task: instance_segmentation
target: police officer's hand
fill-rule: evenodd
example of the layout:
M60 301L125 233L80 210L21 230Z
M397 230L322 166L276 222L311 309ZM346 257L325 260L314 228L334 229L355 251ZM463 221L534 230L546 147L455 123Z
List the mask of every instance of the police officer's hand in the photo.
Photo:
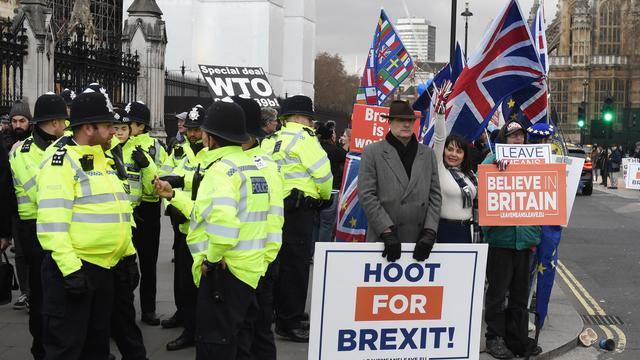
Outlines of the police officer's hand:
M138 286L140 278L140 274L136 260L136 254L125 257L122 260L128 275L129 284L132 291Z
M140 146L136 146L135 149L132 154L132 158L135 164L140 168L145 168L149 166L150 164L148 159L145 154L144 150Z
M413 258L418 261L421 262L425 260L429 257L435 242L436 234L434 230L430 229L424 229L421 236L416 243L413 254Z
M4 252L6 249L10 247L12 243L10 238L0 238L0 253Z
M86 293L89 289L89 280L87 275L82 268L68 275L63 278L64 284L64 289L70 294L77 295L81 295Z
M172 198L174 194L173 189L170 183L166 181L160 180L160 178L156 177L153 182L155 191L160 197L168 199Z
M172 175L166 175L158 177L160 180L168 182L171 186L173 189L177 188L179 189L184 188L185 184L184 180L184 176Z
M384 243L384 249L382 255L384 257L390 262L394 262L400 258L401 254L401 242L391 230L389 230L384 232L379 236Z

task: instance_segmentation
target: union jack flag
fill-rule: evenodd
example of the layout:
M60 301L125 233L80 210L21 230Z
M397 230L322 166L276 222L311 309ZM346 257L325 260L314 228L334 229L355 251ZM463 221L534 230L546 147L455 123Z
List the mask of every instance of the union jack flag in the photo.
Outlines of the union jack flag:
M357 103L372 105L382 105L388 97L410 74L414 70L414 65L410 56L383 9L381 11L379 19L363 73L357 93L356 98Z
M343 180L341 187L337 218L336 237L336 241L341 242L364 242L368 223L366 216L358 200L358 193L357 182L360 163L360 154L354 153L349 153L346 159Z
M541 1L533 21L531 25L531 33L532 33L535 46L538 52L539 60L546 75L549 71L549 65L547 59L547 51L546 28L546 23L544 17L544 3L545 2Z
M517 0L510 0L502 12L494 21L475 54L470 57L466 66L460 75L447 104L446 123L448 132L460 134L471 140L476 139L483 131L495 110L506 97L519 90L543 78L544 72L542 67L528 27Z

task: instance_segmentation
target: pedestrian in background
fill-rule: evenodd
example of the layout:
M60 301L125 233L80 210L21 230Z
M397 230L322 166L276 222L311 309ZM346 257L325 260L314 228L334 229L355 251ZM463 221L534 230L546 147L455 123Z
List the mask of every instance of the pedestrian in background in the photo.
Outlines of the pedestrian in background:
M590 153L590 158L592 162L592 172L593 182L597 184L598 175L600 167L599 159L600 151L602 150L600 146L596 144L596 145L593 146L591 154Z
M622 151L619 145L614 145L612 149L611 153L609 157L609 163L608 172L610 180L610 185L609 189L618 189L618 175L620 171L621 164L622 158Z
M609 149L605 146L600 153L598 159L600 167L601 183L601 185L607 187L608 176L609 158L610 153Z
M390 262L394 262L401 257L401 243L415 243L413 258L421 262L428 258L435 243L441 208L441 192L439 182L437 161L433 150L417 141L412 129L417 117L408 102L397 100L391 103L388 116L383 116L389 120L389 130L384 140L366 146L362 155L358 177L359 199L369 222L366 237L366 242L384 242L383 256Z
M16 143L24 140L31 135L31 125L32 117L28 102L24 100L16 100L12 106L9 114L9 118L11 123L11 135L8 137L11 144L10 149L15 149Z
M347 152L349 152L350 147L351 135L352 129L350 128L345 128L344 132L343 133L340 138L339 143L342 148Z
M260 130L261 130L259 139L261 139L276 132L280 124L278 120L277 112L275 109L268 107L261 109L261 119Z

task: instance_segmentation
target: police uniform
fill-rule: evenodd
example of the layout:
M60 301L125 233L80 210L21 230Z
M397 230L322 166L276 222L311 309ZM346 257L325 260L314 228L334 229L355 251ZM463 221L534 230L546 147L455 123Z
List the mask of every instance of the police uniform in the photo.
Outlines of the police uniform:
M196 359L236 359L239 344L238 335L244 322L256 315L255 290L265 270L265 248L269 231L267 219L270 208L270 196L267 181L252 159L243 152L240 144L248 141L250 137L246 134L244 113L238 105L223 100L215 103L209 108L202 127L204 131L230 142L232 145L207 150L200 156L203 179L199 186L193 185L197 196L192 206L190 230L187 236L187 243L194 260L193 269L194 280L198 286L196 337ZM201 274L203 263L209 269L206 276ZM176 193L175 198L186 196Z
M107 359L109 354L110 319L113 302L113 268L125 257L136 254L131 239L132 209L122 185L100 145L80 145L72 138L65 141L59 141L49 157L46 152L38 178L37 209L37 235L45 254L42 267L43 303L43 342L47 359ZM109 122L114 120L105 95L91 92L80 94L73 102L71 112L71 127L89 124Z
M158 140L151 137L148 132L131 137L123 147L123 155L125 164L129 170L130 175L136 176L137 170L141 171L139 188L134 188L135 182L130 181L131 189L131 194L140 194L139 203L133 208L137 225L134 231L133 238L138 253L141 273L140 290L140 302L143 321L150 325L159 325L159 321L156 316L156 268L159 248L161 204L153 189L152 179L158 174L158 169L166 159L166 152ZM131 122L138 122L150 127L150 112L147 106L140 102L131 102L125 108ZM141 149L153 160L145 162L145 166L141 166L140 161L135 161L135 153Z
M246 117L247 131L252 137L252 146L244 151L252 158L256 166L263 174L268 184L271 203L267 219L269 228L265 250L265 266L266 270L260 281L256 290L256 297L258 309L254 322L246 322L240 334L240 342L238 359L273 360L277 358L276 347L272 330L273 316L274 285L277 278L277 264L272 264L276 258L282 244L282 228L284 221L283 188L283 177L278 165L259 145L259 138L263 133L260 127L261 119L261 109L255 100L238 97L232 97L234 101L242 107Z
M184 330L180 336L167 344L167 350L177 350L194 345L196 321L196 311L197 289L193 280L192 272L193 260L186 242L189 226L190 209L181 207L178 203L177 208L170 200L167 204L167 213L171 216L172 222L178 226L174 228L174 297L177 310L173 320L174 323L182 324ZM170 176L180 180L182 187L174 190L177 192L184 193L186 197L191 197L193 176L198 168L199 161L198 159L204 147L201 140L194 143L187 141L182 148L184 152L182 158L172 166L172 172ZM200 107L194 107L189 112L184 124L185 128L200 128L205 116L205 111ZM162 327L174 327L165 325L169 322L163 320ZM175 156L175 152L167 158ZM184 213L179 208L183 209Z
M45 354L42 342L42 288L40 272L44 253L37 239L36 226L37 204L36 200L37 188L37 176L47 147L53 143L57 136L46 132L39 126L44 122L55 120L64 120L68 119L65 100L51 92L39 97L35 105L33 122L35 125L32 133L11 156L10 161L13 177L14 188L18 203L18 214L17 241L21 242L28 268L30 289L29 296L30 303L29 312L29 329L33 339L31 351L35 359L43 359Z
M285 206L282 247L278 256L279 266L279 277L276 287L276 334L298 341L308 341L308 332L302 327L308 287L310 254L309 248L313 230L316 211L330 203L333 178L328 158L311 128L298 123L286 122L282 129L263 140L261 145L281 167L284 178L284 188L283 193ZM311 99L301 94L285 100L282 105L282 117L296 114L313 117L313 109Z

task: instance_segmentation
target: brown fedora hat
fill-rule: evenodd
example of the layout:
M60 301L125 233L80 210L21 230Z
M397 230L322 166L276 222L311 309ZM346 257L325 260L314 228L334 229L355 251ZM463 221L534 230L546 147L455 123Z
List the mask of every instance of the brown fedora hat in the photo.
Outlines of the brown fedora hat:
M394 100L390 105L389 110L390 108L389 115L381 115L381 117L392 119L394 118L403 119L414 119L419 118L415 114L413 109L407 101L398 100Z

